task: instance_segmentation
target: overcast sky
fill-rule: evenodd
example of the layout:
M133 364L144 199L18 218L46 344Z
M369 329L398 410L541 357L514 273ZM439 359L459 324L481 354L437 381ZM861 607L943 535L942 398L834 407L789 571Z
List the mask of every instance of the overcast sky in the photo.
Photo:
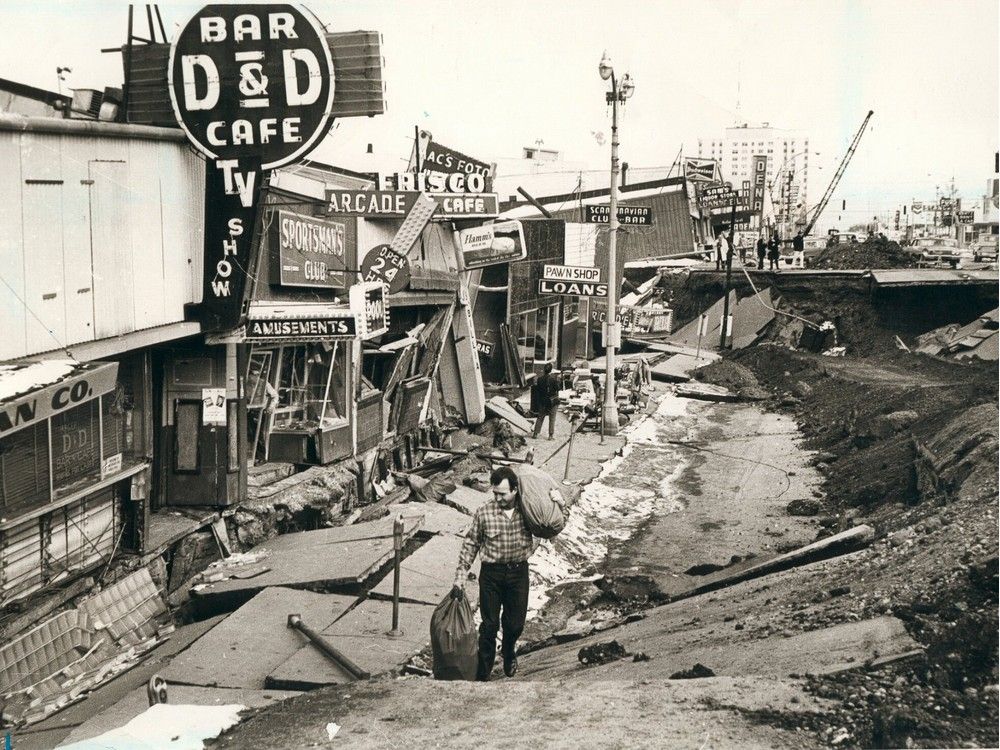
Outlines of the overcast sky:
M595 169L607 168L609 145L599 145L593 133L610 133L610 116L596 65L606 48L619 74L631 73L637 87L621 118L622 157L635 169L671 164L683 143L686 155L696 154L697 138L716 138L738 120L802 131L821 154L809 198L817 201L868 109L876 114L835 196L848 202L848 223L915 198L929 200L953 178L961 195L974 201L983 193L998 147L998 8L997 0L711 0L610 2L537 0L476 1L396 0L335 2L316 0L307 4L330 30L372 29L382 32L388 112L379 118L342 120L317 153L323 160L353 168L398 169L409 152L414 124L431 131L436 140L487 161L514 156L537 141ZM124 42L128 4L114 0L69 2L6 0L0 6L4 40L0 47L0 77L55 90L57 65L72 67L66 86L99 88L122 83L121 55L98 52ZM160 7L169 36L201 3L163 3ZM145 33L144 5L136 5L141 33ZM364 156L368 143L374 144L374 159Z

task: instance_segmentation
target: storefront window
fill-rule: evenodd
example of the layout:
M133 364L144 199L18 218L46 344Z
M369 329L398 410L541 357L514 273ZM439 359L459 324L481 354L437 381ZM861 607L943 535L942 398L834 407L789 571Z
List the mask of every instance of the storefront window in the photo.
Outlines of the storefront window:
M47 424L43 422L0 438L0 508L5 514L14 509L26 509L49 501L49 466Z
M91 481L99 480L101 471L99 398L55 415L51 419L52 482L56 495Z
M536 323L536 310L519 315L514 318L515 328L514 332L517 342L519 355L525 374L529 374L533 371L535 347Z

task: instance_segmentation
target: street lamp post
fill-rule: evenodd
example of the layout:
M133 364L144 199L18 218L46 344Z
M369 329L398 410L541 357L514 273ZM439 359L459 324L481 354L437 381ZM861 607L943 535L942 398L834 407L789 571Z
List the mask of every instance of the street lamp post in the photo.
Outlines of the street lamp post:
M606 350L606 368L604 398L602 413L602 435L615 435L618 431L619 421L616 396L615 361L616 349L620 342L620 326L617 315L617 302L618 290L616 248L619 225L617 217L617 185L619 177L618 138L618 106L634 93L634 83L627 73L619 83L610 60L605 52L599 64L599 73L602 79L611 81L611 89L606 95L607 102L612 105L611 174L610 183L609 206L608 289L607 310L604 341Z

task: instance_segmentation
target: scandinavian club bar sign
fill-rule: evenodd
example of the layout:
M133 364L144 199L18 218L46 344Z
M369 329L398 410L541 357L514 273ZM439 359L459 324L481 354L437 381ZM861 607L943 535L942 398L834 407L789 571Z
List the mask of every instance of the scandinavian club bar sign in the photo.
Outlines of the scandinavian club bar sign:
M334 66L321 23L303 6L288 4L244 5L206 5L180 30L171 47L167 73L169 91L176 118L194 147L208 158L205 210L205 265L201 319L207 329L233 328L239 321L251 252L257 199L263 172L298 161L317 145L329 129L334 90Z

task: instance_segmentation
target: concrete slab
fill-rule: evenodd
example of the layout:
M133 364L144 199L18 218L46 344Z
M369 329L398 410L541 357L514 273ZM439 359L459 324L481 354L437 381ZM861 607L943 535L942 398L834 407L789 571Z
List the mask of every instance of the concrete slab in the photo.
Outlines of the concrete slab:
M243 705L249 708L261 708L301 694L295 691L225 689L177 685L168 685L168 702L177 705ZM134 690L117 703L89 719L71 732L62 744L69 744L93 738L124 725L148 709L149 705L145 687Z
M475 511L479 507L489 501L492 493L479 491L463 485L459 485L456 489L442 500L443 503L471 516Z
M460 537L449 535L435 536L402 562L400 580L400 601L417 602L436 606L449 592L452 587L459 553L464 540ZM377 598L391 599L393 594L393 576L391 572L374 588L370 591L370 596Z
M340 589L349 591L356 588L393 556L392 518L384 518L373 522L278 536L254 548L250 552L266 550L268 555L252 566L261 573L248 578L231 578L213 583L196 585L192 590L192 597L199 611L215 612L232 611L266 588L274 586L286 586L294 588L323 587L328 590ZM419 528L419 519L408 518L404 527L404 540L411 538ZM242 575L248 571L248 565L213 568L226 575Z
M224 619L224 615L176 628L167 641L152 651L145 660L90 693L86 699L69 707L49 718L32 726L29 731L17 733L16 745L19 750L48 750L62 743L74 728L116 703L129 693L140 687L145 691L145 686L151 676L160 672L171 659L217 625Z
M699 353L680 353L672 355L665 360L651 367L651 373L654 380L670 382L685 382L689 380L693 370L706 365L718 359L718 355L708 351L706 346L706 350Z
M399 624L404 636L392 639L386 635L391 626L392 602L371 599L365 601L321 633L332 645L373 676L401 667L410 657L424 648L430 641L429 626L434 607L421 604L400 604ZM309 690L333 684L344 684L353 680L309 643L270 674L266 682L271 688Z
M731 348L740 349L750 345L756 341L760 333L775 317L771 289L768 288L760 291L759 295L752 295L741 299L737 305L733 314L733 326Z
M330 625L357 601L356 597L317 593L273 586L260 592L181 654L161 674L169 683L232 688L263 689L267 675L299 650L304 642L298 631L287 628L287 615L298 612L313 629L320 630Z
M677 386L675 394L679 397L690 398L699 400L717 402L730 402L739 400L738 395L721 386L704 383L685 383Z
M708 331L702 338L702 348L717 349L720 338L722 315L725 305L725 298L720 298L703 313L707 315L708 325ZM697 346L698 338L699 315L669 336L667 342L681 345L693 348ZM737 293L733 290L729 292L730 310L735 309Z
M394 519L401 514L405 518L414 518L421 519L420 528L422 532L433 534L447 534L463 536L471 524L471 519L469 515L450 506L437 502L428 502L422 503L399 503L387 506L389 517Z

